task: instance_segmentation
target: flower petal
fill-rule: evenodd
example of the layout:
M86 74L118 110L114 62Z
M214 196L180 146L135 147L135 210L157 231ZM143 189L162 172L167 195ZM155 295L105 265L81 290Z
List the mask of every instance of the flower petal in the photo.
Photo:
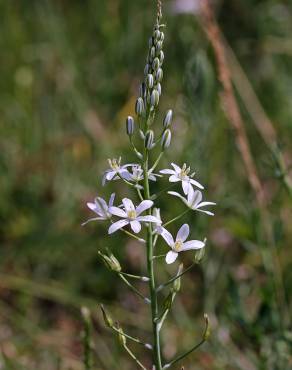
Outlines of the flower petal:
M105 176L106 178L106 180L111 181L114 177L116 175L116 171L112 170L114 171L111 171L107 172Z
M153 201L149 200L145 200L143 201L137 206L136 211L137 215L139 215L146 210L152 207L153 205Z
M140 222L139 222L136 220L132 221L130 223L131 228L134 233L139 233L141 230L141 226Z
M201 202L202 198L202 194L199 190L195 190L195 192L191 186L192 191L191 189L188 194L188 201L189 205L193 208L196 208L199 203Z
M197 240L190 240L192 241L185 242L181 248L181 251L194 250L200 249L204 247L205 245L205 243L201 241Z
M204 213L210 216L214 216L214 213L210 211L204 210L202 210L198 208L196 210L200 212Z
M172 174L169 178L169 182L178 182L182 180L179 178L178 177L175 173L173 176Z
M138 221L145 222L152 222L156 223L161 224L161 220L160 220L156 217L151 215L148 215L144 216L139 216L135 219Z
M174 163L171 163L171 164L174 169L176 173L180 173L181 171L181 167L180 167Z
M172 248L174 245L174 240L170 232L168 232L164 227L161 234L161 235L168 245Z
M158 171L163 174L168 174L173 175L171 174L176 174L176 172L174 170L170 169L165 169Z
M199 208L209 205L216 205L216 203L212 202L200 202L202 203L198 204L197 208Z
M189 182L190 181L183 180L182 183L182 187L185 195L186 194L187 196L188 192L189 194L190 188L192 188Z
M96 201L96 203L101 209L101 210L103 213L107 211L108 207L108 206L104 199L100 197L97 197L95 201Z
M176 240L181 240L183 243L188 237L190 232L189 225L187 224L183 224L179 230L177 234Z
M188 204L187 198L186 200L181 194L180 194L176 192L172 191L170 191L166 192L171 195L173 195L180 198L187 206Z
M169 251L166 256L166 260L165 258L167 264L172 264L177 258L178 257L178 253L173 251Z
M124 207L126 211L127 212L133 210L135 210L135 207L132 201L133 200L131 200L127 198L123 198L122 200Z
M112 207L114 203L115 195L115 193L112 193L109 200L109 207Z
M87 205L88 208L96 213L100 216L102 216L101 210L99 206L96 203L88 202Z
M204 189L204 186L200 184L200 183L193 179L190 179L191 184L192 184L201 189Z
M108 234L111 234L127 225L128 223L129 225L129 221L127 220L120 220L116 222L111 225L108 230Z
M127 169L122 169L118 171L119 175L124 179L129 180L131 180L131 176L132 177L130 173Z
M110 207L108 211L113 215L124 218L127 218L127 213L123 210L117 207L113 206L114 207Z

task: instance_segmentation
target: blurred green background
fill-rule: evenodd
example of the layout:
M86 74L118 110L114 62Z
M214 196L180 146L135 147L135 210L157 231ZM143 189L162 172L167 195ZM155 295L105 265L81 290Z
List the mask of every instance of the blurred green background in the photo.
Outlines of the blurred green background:
M119 258L125 270L140 274L146 265L143 247L117 233L109 239L103 223L92 223L82 228L81 223L91 215L85 204L98 194L107 198L113 190L120 197L132 194L120 183L112 183L102 189L101 174L107 167L107 158L122 155L126 163L135 160L129 148L124 129L125 117L132 113L145 63L149 38L155 17L156 1L144 0L32 0L28 1L2 0L0 4L1 23L0 28L0 262L0 369L74 370L82 369L81 329L80 306L87 305L94 315L93 345L95 369L132 369L136 367L105 328L97 308L97 302L104 302L114 317L131 333L150 340L148 311L115 275L106 270L97 257L97 250L109 247ZM250 114L254 107L243 102L244 84L237 84L237 96L253 154L268 201L268 217L272 233L273 245L267 242L263 222L229 123L226 118L219 99L222 89L218 80L213 52L195 14L198 4L196 0L165 1L164 18L166 29L163 93L156 125L160 125L166 109L173 108L175 115L172 149L164 157L162 165L167 166L173 160L179 164L186 160L197 172L197 178L206 185L206 199L218 202L215 218L190 213L185 220L192 225L197 238L208 238L205 260L183 278L182 291L163 330L164 356L168 359L200 340L204 325L203 313L208 312L212 323L212 336L210 341L183 363L188 370L258 369L285 370L292 368L291 351L292 346L291 317L292 257L291 198L284 187L270 149L258 133ZM250 103L259 102L274 125L288 170L291 164L292 112L292 3L287 0L221 0L215 2L218 22L242 69L238 67L257 94ZM166 220L183 209L181 202L165 199L160 203ZM279 256L283 285L275 291L274 256ZM158 279L163 282L175 269L158 263ZM134 346L137 355L150 367L150 356ZM286 305L277 305L278 295L285 296ZM182 259L186 265L191 263L191 254L185 254ZM270 263L271 269L264 263L265 257ZM141 291L147 292L147 287L140 285Z

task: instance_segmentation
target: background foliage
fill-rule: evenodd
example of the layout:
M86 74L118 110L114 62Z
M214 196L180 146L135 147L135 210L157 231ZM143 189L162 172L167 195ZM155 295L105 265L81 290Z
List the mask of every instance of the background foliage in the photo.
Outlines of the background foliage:
M115 317L134 334L141 332L145 338L149 337L147 311L135 297L97 259L97 250L109 246L130 272L140 272L145 262L144 249L118 234L109 240L102 224L95 223L83 228L79 225L90 215L84 204L98 193L107 196L113 191L123 196L127 190L121 185L112 184L105 188L101 187L100 175L107 166L106 158L121 154L130 161L134 159L128 149L124 126L125 117L132 112L146 57L147 43L155 15L155 1L110 0L62 1L47 0L23 2L13 1L0 1L1 24L0 135L0 357L0 367L4 369L82 369L80 306L87 305L94 314L94 353L95 369L132 369L136 368L105 329L96 307L97 302L104 301ZM186 369L266 369L285 370L292 366L291 355L292 334L288 307L292 283L292 258L291 199L283 186L269 148L258 134L250 115L253 106L248 106L242 101L239 83L238 99L250 142L253 158L258 168L268 202L269 219L275 246L266 243L261 217L230 127L220 103L221 86L218 81L213 52L196 16L190 13L179 14L174 2L165 1L166 32L164 77L160 125L163 112L170 107L175 111L174 145L163 162L187 160L197 172L198 178L207 186L206 199L218 202L214 219L189 214L187 221L194 227L197 238L208 236L207 255L202 264L184 277L182 291L163 333L165 358L172 358L177 350L191 346L202 335L204 311L210 315L213 331L211 341L184 363ZM215 3L219 25L265 111L274 124L288 169L291 163L292 111L291 99L292 13L291 2L283 0L222 0ZM280 260L287 306L278 308L273 273L266 269L263 258L272 259L276 252ZM178 201L161 205L169 217L182 206ZM174 270L162 267L159 279L163 281ZM196 5L197 1L177 0L176 6ZM191 262L189 253L183 259L186 265ZM146 356L137 350L139 357Z

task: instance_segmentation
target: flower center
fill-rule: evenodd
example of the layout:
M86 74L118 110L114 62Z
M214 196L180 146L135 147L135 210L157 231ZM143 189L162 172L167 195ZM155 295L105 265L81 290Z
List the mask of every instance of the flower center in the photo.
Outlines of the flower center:
M137 215L135 210L131 210L127 212L128 218L132 220L135 219L136 219Z
M177 240L174 245L174 250L177 252L179 252L181 249L183 245L183 242L181 240Z
M187 180L188 178L187 172L186 171L182 169L179 175L180 179L183 180Z

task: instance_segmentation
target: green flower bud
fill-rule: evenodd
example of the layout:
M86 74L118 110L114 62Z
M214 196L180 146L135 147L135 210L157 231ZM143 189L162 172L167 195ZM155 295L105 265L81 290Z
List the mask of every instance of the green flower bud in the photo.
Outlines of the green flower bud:
M161 36L161 32L159 30L155 30L154 34L153 37L154 35L154 40L157 41L159 40Z
M158 41L156 45L156 49L155 47L156 51L156 53L159 54L159 53L162 49L163 45L163 42L162 41Z
M179 277L174 281L173 286L173 291L176 293L178 293L181 287L181 277ZM177 276L178 276L182 273L183 269L183 264L180 264L177 272Z
M161 96L161 92L162 92L161 88L161 84L159 83L157 83L155 88L156 88L159 94L159 96Z
M161 42L163 42L165 37L164 32L161 31L160 34L160 38L159 38Z
M157 82L161 82L163 78L163 72L162 68L160 68L156 71L155 78Z
M152 74L148 74L146 78L146 86L150 89L152 89L154 84L154 79Z
M148 150L152 149L154 140L154 134L153 130L148 130L146 133L144 141L144 145Z
M142 116L144 114L145 110L144 102L142 98L140 97L139 97L136 102L135 109L135 111L138 116Z
M157 71L160 66L160 62L158 57L155 57L153 61L152 66L155 71Z
M196 263L200 263L203 259L205 255L205 248L203 248L199 249L198 251L196 251L194 260Z
M151 106L156 107L158 105L159 101L159 92L155 89L154 89L151 94L151 96L150 100Z
M203 338L205 341L208 340L211 334L211 331L209 318L207 314L204 314L205 323L206 327L205 332Z
M162 136L161 143L161 145L163 150L168 148L170 146L171 142L171 132L168 128L167 130L165 130Z
M152 46L150 50L149 56L149 60L151 60L151 61L155 58L156 50L154 46Z
M126 120L126 129L127 135L131 136L133 135L135 126L133 117L132 116L128 116Z
M168 128L171 124L172 122L173 114L172 110L168 110L164 118L163 122L163 126L164 128Z
M104 254L99 251L98 252L98 253L104 263L108 269L113 271L115 272L119 272L121 271L121 267L119 262L113 254L107 255Z
M126 345L126 338L123 334L123 332L122 328L119 327L119 331L118 338L121 345L124 346Z
M107 314L103 306L104 305L99 304L101 305L99 305L102 312L103 318L106 325L107 326L110 328L114 327L113 326L113 321L111 317Z
M162 65L164 60L164 52L161 50L159 53L158 57L160 61L161 66Z

